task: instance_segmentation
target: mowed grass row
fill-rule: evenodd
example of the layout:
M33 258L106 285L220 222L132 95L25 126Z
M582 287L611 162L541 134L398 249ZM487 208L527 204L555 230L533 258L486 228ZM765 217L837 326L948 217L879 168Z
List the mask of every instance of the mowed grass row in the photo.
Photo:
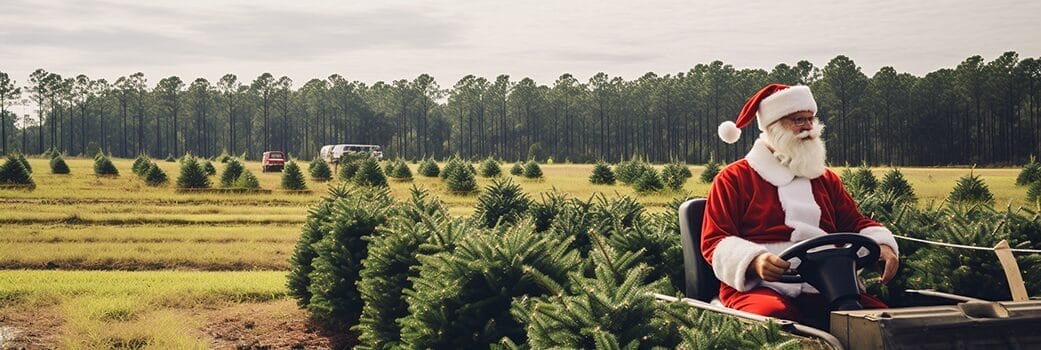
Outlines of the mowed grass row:
M27 225L7 227L0 241L0 269L124 270L196 270L217 271L240 270L284 270L288 268L288 261L301 229L296 225L248 226L127 226Z
M35 344L41 348L55 346L63 348L144 348L167 349L200 349L209 347L209 337L199 330L205 320L198 315L200 309L214 309L235 303L250 302L265 302L285 298L285 273L280 271L233 272L190 272L168 271L135 272L115 271L59 271L18 270L14 271L0 271L0 312L30 312L42 319L57 318L56 328L41 331L58 333L58 344Z

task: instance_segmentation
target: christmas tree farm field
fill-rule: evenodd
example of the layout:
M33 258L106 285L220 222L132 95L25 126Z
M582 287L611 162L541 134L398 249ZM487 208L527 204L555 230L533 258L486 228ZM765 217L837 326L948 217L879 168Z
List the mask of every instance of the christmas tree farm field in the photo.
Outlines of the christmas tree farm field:
M178 191L175 187L180 170L180 161L152 160L170 179L153 187L131 170L134 160L111 158L119 176L95 176L92 159L64 158L69 174L51 174L47 159L29 157L35 190L0 188L0 321L0 333L11 346L82 348L144 347L169 348L274 346L307 348L355 344L359 339L341 339L347 333L323 334L289 295L286 276L309 215L332 188L340 187L344 180L316 181L305 174L306 191L281 190L281 172L262 173L259 162L241 161L264 191L220 191L220 178L227 164L211 160L216 173L208 176L214 190ZM649 214L670 214L675 198L704 196L710 185L697 180L704 166L689 165L694 177L686 181L679 192L666 190L639 195L627 184L595 185L588 181L595 165L539 164L542 177L535 179L508 175L513 163L501 163L501 178L475 177L477 192L452 194L442 178L422 175L417 164L407 162L412 178L389 178L387 193L396 201L409 202L414 185L441 201L448 216L462 220L478 215L484 223L493 223L501 217L522 221L528 216L510 214L481 199L491 185L508 177L529 199L530 212L545 217L560 214L545 203L561 196L622 212L636 203ZM918 207L945 199L959 177L969 174L970 168L900 168L919 198ZM977 169L973 171L991 188L995 207L1024 204L1026 189L1014 185L1017 169ZM572 302L568 300L541 301L540 311ZM571 244L587 248L593 244L587 236ZM574 230L593 224L579 219L574 217ZM879 179L890 169L876 168L871 170ZM669 219L656 219L663 232ZM300 168L309 169L307 161L298 161ZM482 235L495 233L481 227ZM622 246L640 242L614 242ZM422 339L417 332L409 339ZM548 223L536 220L535 226Z

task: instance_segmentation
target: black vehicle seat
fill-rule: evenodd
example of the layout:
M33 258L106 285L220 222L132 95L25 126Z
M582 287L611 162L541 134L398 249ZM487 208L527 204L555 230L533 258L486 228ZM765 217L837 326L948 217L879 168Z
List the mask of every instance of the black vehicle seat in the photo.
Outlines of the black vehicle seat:
M719 290L719 282L712 269L703 256L701 248L701 235L706 199L701 198L688 200L679 206L679 221L683 251L685 278L685 293L686 297L706 302L711 302L717 298Z

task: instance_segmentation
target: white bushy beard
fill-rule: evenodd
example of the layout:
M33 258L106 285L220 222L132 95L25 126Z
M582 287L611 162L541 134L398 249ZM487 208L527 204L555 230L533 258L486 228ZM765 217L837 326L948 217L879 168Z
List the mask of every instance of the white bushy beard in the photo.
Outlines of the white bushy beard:
M818 122L809 130L797 134L778 123L771 124L763 134L774 151L774 156L796 176L813 179L823 175L826 169L826 149L821 137L824 125Z

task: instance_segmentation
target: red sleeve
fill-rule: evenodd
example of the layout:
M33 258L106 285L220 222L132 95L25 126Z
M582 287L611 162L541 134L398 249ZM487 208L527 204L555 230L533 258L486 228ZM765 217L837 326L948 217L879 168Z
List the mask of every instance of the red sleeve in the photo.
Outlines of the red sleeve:
M879 223L867 217L862 215L852 197L844 187L839 177L834 172L829 169L825 174L825 183L829 190L829 194L834 210L835 224L837 232L859 232L866 228L876 226L881 226Z
M740 216L747 207L748 199L741 196L737 189L739 185L738 177L734 166L727 166L715 179L708 194L704 219L702 225L702 238L701 245L702 253L708 263L712 265L715 248L721 240L729 236L738 236Z

